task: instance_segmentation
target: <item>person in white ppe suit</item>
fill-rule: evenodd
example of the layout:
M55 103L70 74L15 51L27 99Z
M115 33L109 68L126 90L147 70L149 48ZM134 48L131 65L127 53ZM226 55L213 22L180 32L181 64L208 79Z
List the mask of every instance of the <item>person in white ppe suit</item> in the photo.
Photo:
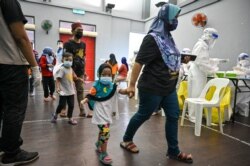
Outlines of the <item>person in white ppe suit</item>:
M180 67L178 80L176 85L176 89L178 90L180 82L182 81L185 75L188 75L188 72L190 65L189 61L191 60L190 54L191 56L191 50L188 48L183 48L182 52L181 50L181 55L185 57L183 57L183 62L182 60L181 65ZM184 56L185 54L187 56Z
M250 74L250 58L248 54L246 53L241 53L240 55L239 53L237 65L234 68L233 66L234 71L238 72L242 75L244 75L249 76Z
M192 53L192 54L197 56L195 61L191 62L188 75L188 97L190 98L194 98L198 97L205 86L207 82L207 74L216 73L214 72L218 71L218 67L216 67L212 64L210 64L210 60L209 51L210 50L214 47L215 42L218 37L218 33L216 29L212 28L206 28L203 32L202 36L198 41L193 48ZM189 119L191 122L195 122L195 109L193 105L189 105L188 111L189 115Z
M189 63L191 60L191 50L188 48L184 48L181 53L183 55L181 56L186 55L183 59L179 73L180 74L184 74L182 75L188 74L189 66L190 68L190 63Z
M242 75L243 77L250 78L250 56L246 53L242 53L238 56L238 60L237 64L233 69L238 75ZM248 117L249 115L249 110L250 94L248 93L238 93L236 103L236 110L240 112L238 113L243 116ZM244 87L244 83L240 81L239 84L239 86L243 85ZM246 81L249 87L250 81ZM246 86L246 89L242 89L241 87L241 90L249 90Z

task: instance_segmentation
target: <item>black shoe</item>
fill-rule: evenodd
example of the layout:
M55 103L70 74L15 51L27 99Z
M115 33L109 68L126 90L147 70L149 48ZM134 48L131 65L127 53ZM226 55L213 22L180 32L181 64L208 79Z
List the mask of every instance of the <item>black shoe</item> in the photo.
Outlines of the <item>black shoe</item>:
M29 163L37 159L39 156L38 152L27 152L23 150L22 149L19 153L14 156L10 157L7 157L5 154L2 159L2 163L0 165L5 166L7 166L11 164L12 165L16 165L14 166L22 164Z
M4 156L4 153L1 149L0 151L0 158L3 154Z
M85 117L87 115L85 113L81 112L79 113L79 117Z

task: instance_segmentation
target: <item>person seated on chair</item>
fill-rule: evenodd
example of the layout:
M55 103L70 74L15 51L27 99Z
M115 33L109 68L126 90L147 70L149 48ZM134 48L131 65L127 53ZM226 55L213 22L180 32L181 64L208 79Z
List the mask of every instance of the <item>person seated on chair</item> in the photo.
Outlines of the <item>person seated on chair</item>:
M233 68L234 71L238 73L236 74L242 75L246 77L249 77L250 75L250 56L246 53L241 53L240 55L239 53L237 65L234 67ZM248 93L240 93L237 95L236 106L239 109L235 109L240 111L239 112L240 115L248 117L249 115L249 110L250 94ZM241 81L239 81L239 86L245 86L243 82ZM250 81L245 81L246 83L250 85ZM246 90L248 90L247 88Z
M188 75L188 71L190 66L191 56L190 57L191 53L191 50L188 48L183 48L182 52L181 50L181 55L185 57L181 58L183 59L181 62L181 64L179 72L179 76L176 87L177 91L179 88L180 82L184 80L186 79L184 78Z

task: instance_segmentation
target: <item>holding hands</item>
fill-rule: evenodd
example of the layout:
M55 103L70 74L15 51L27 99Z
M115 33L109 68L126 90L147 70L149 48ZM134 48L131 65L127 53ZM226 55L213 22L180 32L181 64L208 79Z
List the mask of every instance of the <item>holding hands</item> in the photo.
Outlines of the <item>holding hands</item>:
M125 88L126 91L126 93L130 99L131 98L135 95L135 86L130 86L126 89Z
M84 104L88 103L89 99L88 101L88 98L84 98L81 102L81 104L80 102L82 109L84 106Z

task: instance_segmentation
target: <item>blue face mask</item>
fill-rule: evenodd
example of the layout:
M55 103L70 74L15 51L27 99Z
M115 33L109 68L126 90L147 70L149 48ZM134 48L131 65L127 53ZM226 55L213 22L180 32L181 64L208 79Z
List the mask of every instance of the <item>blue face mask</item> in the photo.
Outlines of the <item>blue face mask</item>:
M167 26L167 28L169 31L173 31L177 28L178 24L178 21L175 17L175 19L173 19L171 25L170 22Z
M100 77L100 82L105 85L108 85L112 83L112 77Z
M64 67L68 68L72 66L72 61L64 61L63 64Z

